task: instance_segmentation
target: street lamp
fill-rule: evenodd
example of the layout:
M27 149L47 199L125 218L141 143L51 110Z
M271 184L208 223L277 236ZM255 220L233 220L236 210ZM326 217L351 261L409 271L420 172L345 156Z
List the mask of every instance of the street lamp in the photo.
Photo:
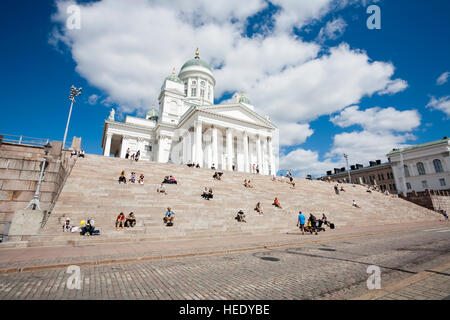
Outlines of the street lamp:
M348 155L346 154L344 154L344 158L346 159L346 162L348 174L349 183L353 183L351 181L350 170L348 162Z
M81 95L82 88L76 88L76 87L72 85L69 97L69 101L70 99L71 101L70 109L64 135L62 146L62 147L64 150L67 134L70 120L73 104L75 101L75 97Z
M36 206L40 212L41 210L39 200L39 196L40 186L42 181L47 160L47 156L49 152L52 147L49 141L47 143L44 147L44 161L43 161L41 170L40 175L35 193L33 199L30 201L25 209L26 210L31 206L32 206L32 210L36 210Z

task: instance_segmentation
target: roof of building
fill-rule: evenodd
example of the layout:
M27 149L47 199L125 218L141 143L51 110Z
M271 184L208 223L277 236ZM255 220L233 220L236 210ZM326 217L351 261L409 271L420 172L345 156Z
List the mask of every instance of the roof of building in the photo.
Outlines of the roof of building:
M192 66L201 66L206 68L212 72L212 68L210 67L208 63L203 60L200 59L198 50L197 48L196 55L193 59L191 59L185 62L181 68L180 73L186 68Z
M399 149L396 149L388 153L387 156L393 155L402 152L410 151L427 147L437 145L443 143L448 143L448 142L450 139L446 137L446 138L425 143L407 147Z

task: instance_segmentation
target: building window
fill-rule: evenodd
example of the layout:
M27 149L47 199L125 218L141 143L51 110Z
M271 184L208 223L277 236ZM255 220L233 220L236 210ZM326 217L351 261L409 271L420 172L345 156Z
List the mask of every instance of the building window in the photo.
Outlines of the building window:
M200 90L200 97L204 98L204 95L205 91L202 87Z
M365 185L366 183L366 178L364 177L362 177L362 180Z
M205 85L205 81L201 81L200 84L200 85L204 87Z
M146 151L151 152L152 150L152 146L150 145L146 145L145 148Z
M441 186L446 186L446 182L444 178L440 178L442 179L439 179L440 185Z
M405 164L404 166L404 173L405 177L410 177L409 169Z
M443 169L441 161L439 159L435 159L434 161L433 159L433 163L435 170L435 172L438 173L443 172Z
M427 181L425 180L423 181L422 182L422 187L426 189L428 188Z
M191 96L194 97L196 96L196 88L191 88Z
M406 184L408 190L411 190L411 185L408 181Z
M384 174L381 174L381 180L385 181L384 180Z
M196 83L196 80L192 80L191 84L194 85L196 85L197 81Z
M188 84L186 81L184 84L184 92L187 97L188 91Z
M417 164L417 168L419 175L424 175L426 174L425 170L424 165L422 162L418 162Z

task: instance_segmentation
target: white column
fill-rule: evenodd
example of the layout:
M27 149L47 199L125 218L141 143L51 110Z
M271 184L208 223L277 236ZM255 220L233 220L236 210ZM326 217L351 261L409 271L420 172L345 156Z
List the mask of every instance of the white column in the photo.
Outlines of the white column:
M109 157L110 155L110 151L111 145L112 135L111 133L107 133L105 145L104 150L104 156L105 156Z
M273 146L272 139L270 136L268 140L269 155L270 171L270 175L272 175L276 174L275 169L275 165L273 153Z
M266 173L267 175L266 168L267 168L265 152L267 149L267 139L266 137L262 137L261 144L261 160L262 166L260 166L260 172L265 175Z
M256 137L256 141L257 155L257 162L259 169L260 173L262 173L262 158L261 145L261 141L259 133Z
M122 143L119 157L121 158L125 158L127 146L128 146L127 143L127 139L124 137L122 137Z
M212 161L217 169L218 169L218 149L217 132L217 128L213 126L212 129Z
M203 156L202 143L202 122L200 121L195 121L194 126L194 130L195 138L194 136L195 144L195 163L199 163L202 168L203 166L203 159L202 154Z
M232 129L228 128L227 127L226 134L226 144L227 162L227 170L232 170Z
M249 150L248 139L248 135L246 131L244 131L243 136L243 140L244 158L244 172L250 172L249 159Z

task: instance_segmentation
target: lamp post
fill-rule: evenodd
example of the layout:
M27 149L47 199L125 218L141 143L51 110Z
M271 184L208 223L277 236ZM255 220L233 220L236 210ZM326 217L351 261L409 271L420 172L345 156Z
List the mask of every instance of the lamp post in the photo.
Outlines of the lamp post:
M36 206L39 211L41 211L39 199L39 195L40 187L43 177L46 164L47 160L47 156L52 146L51 146L50 142L46 142L48 143L44 146L44 161L43 161L41 170L40 175L35 193L33 199L30 201L25 209L26 210L31 206L32 206L32 210L36 210Z
M70 120L73 104L75 101L75 97L81 95L82 88L76 88L76 87L72 85L69 97L69 101L70 99L71 101L70 109L64 135L62 146L63 150L65 148L65 144L68 130Z
M346 154L344 154L344 158L346 159L346 162L348 174L349 183L353 183L351 181L350 170L348 162L348 155Z

